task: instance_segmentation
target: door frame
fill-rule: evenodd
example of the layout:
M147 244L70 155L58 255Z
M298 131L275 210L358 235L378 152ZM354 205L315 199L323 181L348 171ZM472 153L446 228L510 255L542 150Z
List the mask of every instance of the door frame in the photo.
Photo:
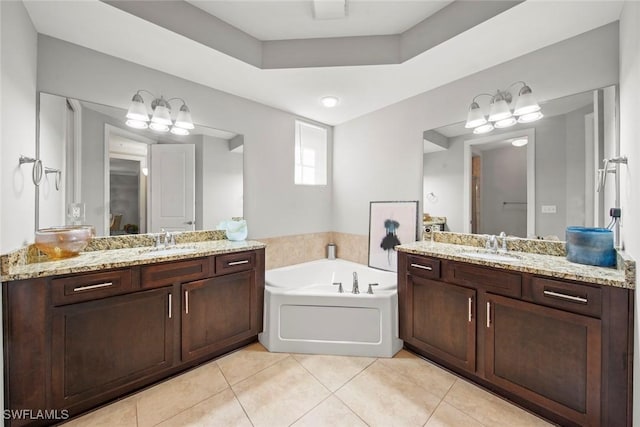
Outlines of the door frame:
M104 235L108 237L110 228L110 218L109 214L110 198L110 144L111 135L118 135L148 145L155 144L157 141L153 139L145 137L118 127L105 123L104 128L104 210L103 215ZM148 164L148 155L147 153L147 166ZM148 203L148 193L147 195L147 205Z
M472 147L477 145L524 136L528 138L526 157L527 165L527 236L535 236L535 215L536 211L535 200L535 128L530 128L483 137L465 140L463 148L463 210L462 215L463 229L463 233L471 233L471 196L472 174L471 169Z

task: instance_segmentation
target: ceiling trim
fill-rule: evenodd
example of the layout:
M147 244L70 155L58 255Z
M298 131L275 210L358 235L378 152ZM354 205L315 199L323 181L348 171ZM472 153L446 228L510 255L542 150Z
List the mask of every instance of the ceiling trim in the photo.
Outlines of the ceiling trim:
M500 14L525 0L467 1L457 0L400 34L385 35L262 41L183 0L150 0L146 1L100 0L105 3L137 17L170 30L185 37L261 69L279 69L320 67L400 64Z

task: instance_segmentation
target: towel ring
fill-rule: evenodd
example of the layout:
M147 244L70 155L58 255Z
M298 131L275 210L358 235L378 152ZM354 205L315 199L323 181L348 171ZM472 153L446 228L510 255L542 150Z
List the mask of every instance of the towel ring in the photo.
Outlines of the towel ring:
M60 188L61 178L61 171L58 169L51 168L49 167L45 167L45 174L55 173L55 188L58 192Z
M19 159L19 165L26 163L34 163L32 170L32 180L34 185L38 186L41 182L43 175L43 167L41 159L36 159L28 157L21 155Z

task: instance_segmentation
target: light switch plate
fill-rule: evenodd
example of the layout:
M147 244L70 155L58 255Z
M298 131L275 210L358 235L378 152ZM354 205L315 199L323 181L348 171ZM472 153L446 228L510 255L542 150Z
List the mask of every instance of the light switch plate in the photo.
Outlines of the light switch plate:
M556 205L542 205L541 210L542 213L557 213L557 209Z

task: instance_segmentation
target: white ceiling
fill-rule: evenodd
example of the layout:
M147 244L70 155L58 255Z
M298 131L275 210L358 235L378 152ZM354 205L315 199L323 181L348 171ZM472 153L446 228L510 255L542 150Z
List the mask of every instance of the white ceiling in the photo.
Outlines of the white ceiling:
M187 2L228 23L260 40L278 40L400 34L452 2L442 0L414 1L397 0L393 1L372 1L352 0L347 2L347 16L343 19L315 20L313 14L313 1L290 0L286 1L229 1L187 0Z
M562 1L528 0L400 64L263 70L164 28L97 0L67 1L48 1L26 0L25 5L38 32L155 69L220 90L331 125L339 124L466 76L617 20L622 6L621 1ZM340 104L331 110L320 105L320 97L334 95L340 97ZM400 8L424 1L399 2L379 1ZM505 34L518 34L517 43L503 43ZM497 46L501 49L474 49L473 46ZM133 36L143 41L144 49L140 49L141 43L130 43ZM260 2L274 6L288 2L266 1ZM231 0L223 9L235 10ZM280 16L284 25L288 25L286 17ZM350 2L350 18L355 6ZM167 55L160 52L175 52L180 54ZM256 20L257 10L251 19ZM432 7L434 2L425 2Z

